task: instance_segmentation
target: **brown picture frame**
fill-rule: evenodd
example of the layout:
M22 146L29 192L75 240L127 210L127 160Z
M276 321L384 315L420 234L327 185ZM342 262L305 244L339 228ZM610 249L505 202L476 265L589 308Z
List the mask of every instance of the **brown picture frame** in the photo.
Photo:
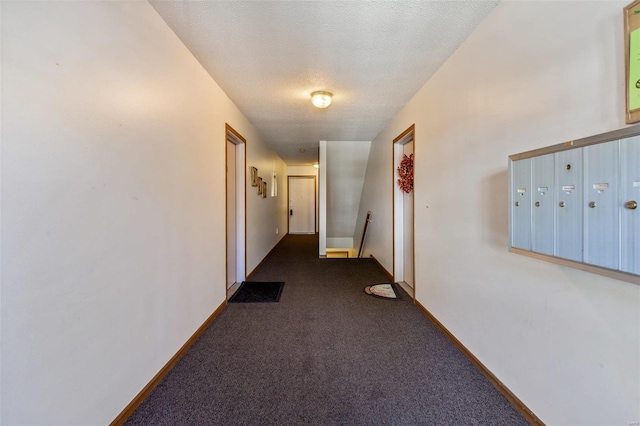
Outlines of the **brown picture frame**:
M637 107L640 88L640 80L638 75L638 70L640 59L640 47L638 44L638 34L636 31L640 30L640 0L635 0L624 8L624 43L625 49L624 53L625 59L625 123L630 124L640 121L640 106L630 110L632 104L630 97L634 95L634 100L633 104ZM635 32L634 37L635 42L631 44L631 34ZM629 84L631 79L635 81L633 84ZM635 71L631 77L631 69ZM633 47L634 51L630 51Z
M257 187L258 185L258 169L252 166L251 168L250 166L251 186L253 187Z

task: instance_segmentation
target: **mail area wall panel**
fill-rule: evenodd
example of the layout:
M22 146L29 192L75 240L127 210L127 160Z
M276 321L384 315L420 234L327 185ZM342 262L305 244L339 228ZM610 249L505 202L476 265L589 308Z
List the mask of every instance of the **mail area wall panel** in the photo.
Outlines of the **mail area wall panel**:
M527 250L531 250L531 159L525 159L524 160L514 161L511 165L511 180L512 184L511 193L511 246Z
M532 165L532 188L531 192L532 200L532 251L550 255L554 255L554 210L553 203L554 199L553 195L554 189L554 154L548 154L531 159Z
M619 141L584 147L584 194L586 206L584 210L584 261L587 263L612 269L619 269L619 216L618 195L619 155Z
M640 171L640 124L611 132L547 147L510 156L510 251L540 259L635 283L640 285Z
M620 267L622 271L640 275L640 160L640 136L620 141L621 179L620 199L621 207L621 231L620 235L621 241L620 248L621 252L620 261Z
M575 149L555 153L555 200L554 204L555 216L555 256L579 262L583 262L583 174L582 149Z

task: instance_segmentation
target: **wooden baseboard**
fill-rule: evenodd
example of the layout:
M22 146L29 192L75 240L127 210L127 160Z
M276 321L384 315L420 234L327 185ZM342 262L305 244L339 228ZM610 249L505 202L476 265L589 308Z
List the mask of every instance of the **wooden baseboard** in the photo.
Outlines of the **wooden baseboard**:
M426 317L434 323L458 348L474 365L505 397L521 414L530 424L544 426L543 422L513 393L483 364L438 320L421 304L417 300L413 300L417 307L422 310Z
M327 258L349 258L349 251L346 251L343 250L339 251L327 251L327 255L326 253Z
M228 302L224 301L195 332L191 337L165 365L151 380L134 398L115 419L111 422L110 426L121 426L146 398L152 391L175 365L191 346L211 323L223 310L226 306Z
M266 260L275 250L282 242L288 233L287 231L280 239L268 253L264 257L254 269L246 276L245 281L249 281L252 276L257 270Z
M391 282L393 282L393 275L386 270L382 265L375 257L372 253L370 256L370 257L378 266L384 273Z

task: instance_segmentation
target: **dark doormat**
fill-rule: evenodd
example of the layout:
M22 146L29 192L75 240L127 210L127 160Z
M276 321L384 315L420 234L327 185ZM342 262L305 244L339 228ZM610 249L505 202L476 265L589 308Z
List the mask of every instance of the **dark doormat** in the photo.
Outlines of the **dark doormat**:
M364 287L364 292L372 296L382 298L394 300L402 300L399 289L395 283L381 283L368 286Z
M266 282L244 281L234 295L229 299L229 303L268 303L279 302L280 296L285 282Z

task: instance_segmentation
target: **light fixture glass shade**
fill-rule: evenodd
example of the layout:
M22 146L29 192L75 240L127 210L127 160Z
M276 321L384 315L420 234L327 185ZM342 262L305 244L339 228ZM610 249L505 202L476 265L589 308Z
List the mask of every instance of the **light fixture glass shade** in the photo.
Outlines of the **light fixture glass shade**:
M329 92L323 91L316 91L311 94L311 98L313 105L319 108L324 108L328 107L331 103L333 94Z

